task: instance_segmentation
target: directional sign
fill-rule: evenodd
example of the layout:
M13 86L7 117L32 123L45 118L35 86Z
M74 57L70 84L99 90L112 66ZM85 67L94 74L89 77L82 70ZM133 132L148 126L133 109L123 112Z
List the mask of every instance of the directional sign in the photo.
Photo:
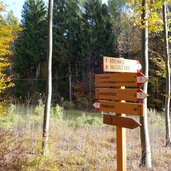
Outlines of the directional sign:
M114 115L104 114L103 117L103 123L105 124L112 125L116 126L121 127L132 129L134 129L142 125L136 122L136 121L131 118L123 117Z
M143 104L131 103L114 102L112 101L98 100L97 102L92 105L96 108L96 110L104 111L105 112L109 112L122 113L126 114L139 116L143 116Z
M95 92L96 98L96 99L101 100L121 100L132 101L136 102L141 101L147 97L147 95L143 90L139 89L122 89L106 88L96 88Z
M141 73L113 73L111 74L96 74L95 77L95 82L96 86L101 87L118 87L122 86L129 87L138 87L143 85L148 79Z
M133 60L121 58L105 57L104 55L103 60L103 71L106 72L123 72L132 73L136 73L140 72L140 71L142 67L139 61L137 60Z

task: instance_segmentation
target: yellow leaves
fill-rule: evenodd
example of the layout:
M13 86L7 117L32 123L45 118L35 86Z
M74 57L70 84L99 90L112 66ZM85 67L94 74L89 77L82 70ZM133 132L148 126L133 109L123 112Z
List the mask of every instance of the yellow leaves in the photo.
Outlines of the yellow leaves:
M16 37L17 36L17 32L21 29L20 28L18 25L14 25L2 24L0 26L0 93L3 93L3 91L10 87L13 87L14 85L14 83L11 83L11 76L8 76L5 71L11 65L10 60L10 59L12 55L12 43ZM1 9L1 1L0 3L0 11ZM0 103L1 105L1 101Z
M160 11L162 8L164 2L171 2L171 0L155 0L152 4L151 0L146 0L146 4L143 8L142 4L142 0L128 0L126 1L133 5L132 6L134 9L134 13L135 13L137 17L135 19L135 24L139 26L140 28L144 28L143 21L141 19L142 12L145 8L146 12L146 20L148 20L149 33L153 32L157 33L162 31L163 29L163 24L162 17L160 15Z
M11 77L9 77L5 75L5 76L0 78L0 93L1 93L6 89L12 87L16 86L15 85L15 84L11 82Z
M171 98L171 95L167 94L162 94L162 96L169 98Z
M149 32L161 32L163 29L163 21L159 16L157 12L154 12L150 13L148 21L149 25Z
M19 26L14 24L10 25L9 24L4 22L5 23L1 23L0 28L0 94L4 92L6 89L14 86L14 83L11 82L11 76L8 76L5 71L6 71L11 64L10 61L11 56L12 58L12 43L16 37L18 32L19 31L21 30ZM0 99L0 112L1 114L4 110L4 103L2 100L4 99ZM2 4L1 0L0 1L0 12L4 10L5 10L4 7L3 2ZM0 20L4 19L1 16Z
M156 2L152 4L152 8L155 9L161 9L164 2L159 0L160 1L156 1Z

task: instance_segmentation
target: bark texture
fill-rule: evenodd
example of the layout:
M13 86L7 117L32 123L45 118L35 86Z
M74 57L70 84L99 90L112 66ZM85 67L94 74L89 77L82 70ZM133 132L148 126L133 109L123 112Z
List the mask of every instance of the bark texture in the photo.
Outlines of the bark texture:
M48 148L49 130L50 111L51 106L52 90L52 38L53 40L52 32L52 28L53 6L53 0L49 0L48 13L48 46L47 61L48 65L47 76L47 89L46 100L44 114L43 131L43 136L42 149L43 155L47 155L49 153Z

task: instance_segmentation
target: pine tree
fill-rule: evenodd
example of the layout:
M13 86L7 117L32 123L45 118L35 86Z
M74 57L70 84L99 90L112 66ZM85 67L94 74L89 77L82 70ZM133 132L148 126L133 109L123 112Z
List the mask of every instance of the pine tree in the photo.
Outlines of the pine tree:
M56 78L61 77L63 77L69 74L73 74L74 70L70 68L74 68L76 62L79 60L80 56L80 36L79 38L80 32L80 13L79 2L78 0L74 0L70 1L66 0L61 1L59 0L55 0L54 3L54 22L53 27L54 25L53 33L54 37L54 41L53 50L54 48L53 57L53 71L54 75L52 75ZM61 78L61 81L57 83L54 80L54 89L58 95L59 96L63 95L61 96L68 98L68 93L66 93L66 89L68 89L68 80L64 82L63 82Z
M108 8L104 3L103 6L100 0L87 0L85 2L83 15L82 30L81 38L82 38L81 46L81 50L82 54L86 59L87 57L89 62L89 66L88 70L91 70L91 65L94 63L95 59L101 55L112 55L114 52L114 37L112 25L111 20L111 18L109 14Z
M32 79L36 79L40 74L40 67L42 63L42 66L44 62L46 57L46 51L47 29L47 12L44 1L42 0L27 0L24 4L22 12L22 17L21 24L22 30L19 35L19 36L14 45L15 47L15 51L14 68L16 72L20 75L20 78L28 79L28 78ZM30 87L30 83L25 82L21 83L16 83L16 85L22 85L23 89L24 90L24 86L28 91L28 87ZM24 91L22 92L18 92L18 96L22 96L24 95ZM26 88L23 84L27 85Z

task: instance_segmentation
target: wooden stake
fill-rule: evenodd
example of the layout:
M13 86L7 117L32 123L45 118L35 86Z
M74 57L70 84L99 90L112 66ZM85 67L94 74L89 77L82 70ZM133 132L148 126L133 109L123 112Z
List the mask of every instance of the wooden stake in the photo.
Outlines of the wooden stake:
M126 128L118 127L116 127L116 137L117 141L116 139L117 145L117 171L125 171L127 170L127 166L126 151Z
M118 127L116 127L116 141L117 157L117 171L127 171L127 164L126 149L126 128ZM119 116L123 116L122 114L118 114L118 113L115 115ZM125 89L125 87L120 87L120 89Z

